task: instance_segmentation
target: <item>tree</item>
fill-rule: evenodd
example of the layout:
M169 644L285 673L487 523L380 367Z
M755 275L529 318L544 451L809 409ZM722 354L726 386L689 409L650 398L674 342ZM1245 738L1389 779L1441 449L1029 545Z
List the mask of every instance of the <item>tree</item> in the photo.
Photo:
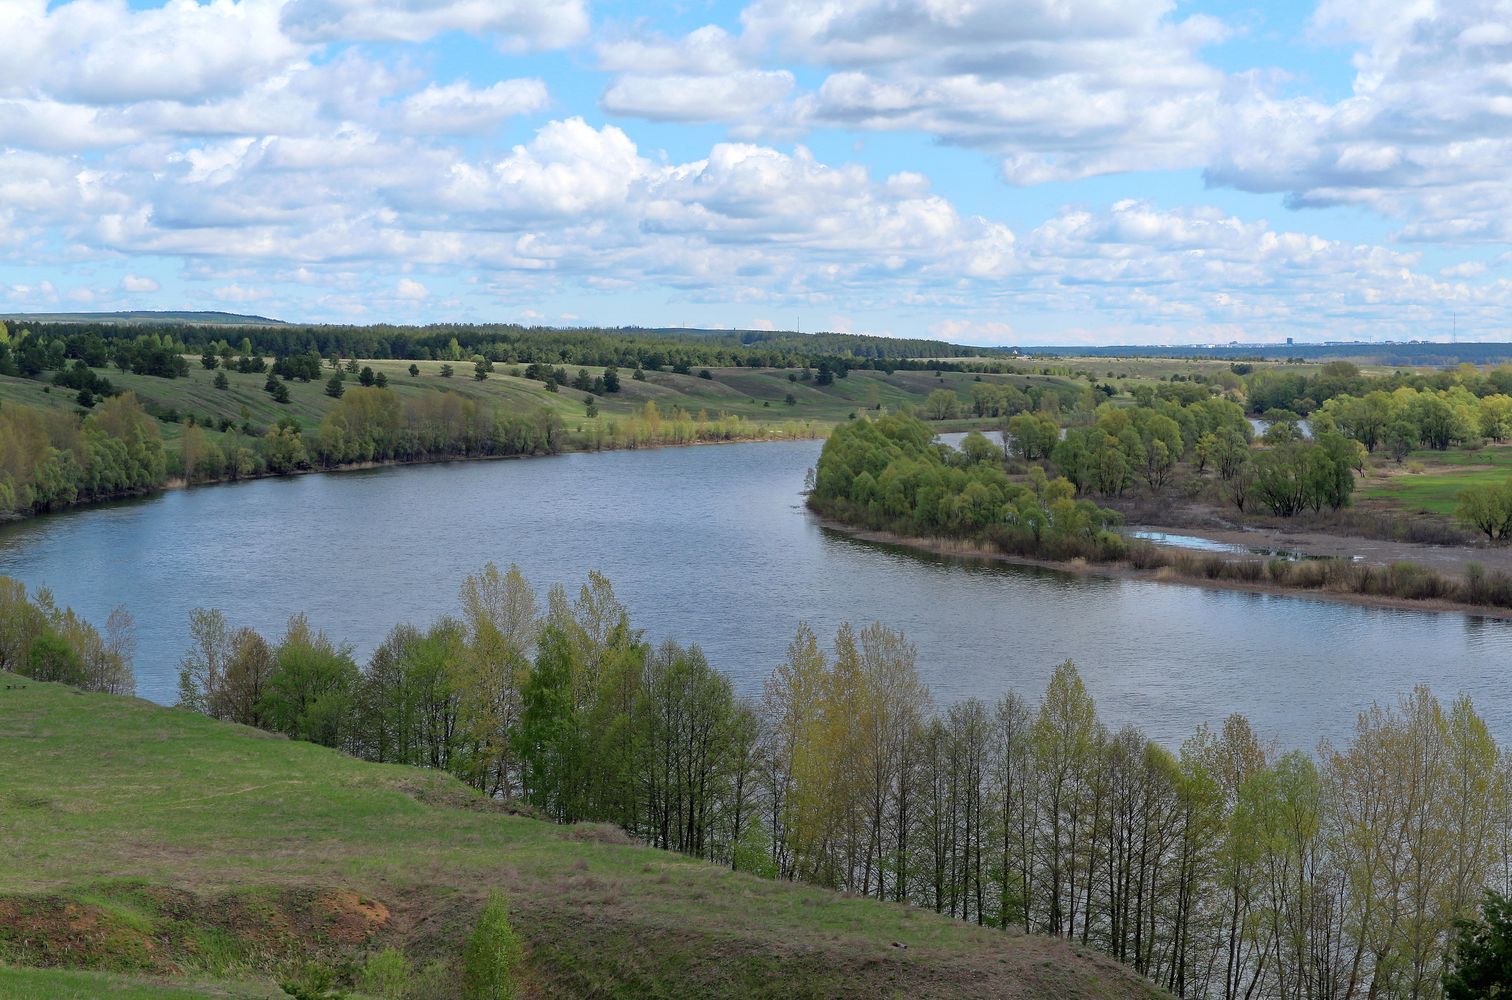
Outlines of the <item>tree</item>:
M604 368L603 375L602 374L604 393L616 393L621 389L619 372L617 367L611 365Z
M287 384L280 379L273 378L272 385L269 390L273 400L277 403L282 404L286 404L290 402L290 393Z
M246 725L261 727L267 723L262 707L276 666L274 651L260 635L251 629L241 628L228 639L229 652L225 660L221 678L213 696L210 714L214 717Z
M1095 708L1073 663L1067 661L1056 668L1030 733L1036 766L1042 777L1040 808L1041 814L1039 855L1049 897L1046 930L1052 934L1070 936L1076 931L1080 861L1084 843L1089 773L1099 737Z
M1481 906L1481 918L1458 921L1443 979L1445 1000L1482 1000L1512 996L1512 900L1495 892L1487 892Z
M386 373L380 371L376 373L374 380L374 387L381 389L388 388L389 380Z
M474 364L474 380L481 381L487 379L490 368L491 367L486 360L480 359Z
M940 420L953 419L959 417L961 412L960 398L953 391L946 389L938 389L930 392L923 405L923 411L927 418L933 420Z
M561 624L547 622L539 635L535 664L521 690L521 710L519 723L509 735L521 765L521 781L527 801L553 818L567 823L575 819L580 789L577 785L582 767L574 708L573 679L580 668L576 661L578 653L572 637Z
M412 377L418 377L420 374L420 370L417 364L411 363L408 368L408 374Z
M541 625L536 597L516 565L503 574L491 562L480 573L467 577L460 591L465 652L457 671L459 727L468 745L461 766L462 776L477 787L492 794L510 794L516 789L519 775L511 735L521 716L521 690L528 676Z
M215 609L194 609L190 616L191 645L180 666L178 705L219 719L223 703L223 686L227 664L232 652L231 638L226 620L221 612Z
M449 364L443 364L440 369L439 373L441 378L451 378L454 374L454 368Z
M86 686L88 679L84 663L78 653L64 638L49 630L44 632L33 641L22 673L37 680L55 682L80 687Z
M521 943L509 920L507 904L503 894L491 893L462 952L462 983L467 1000L513 1000L519 993L514 971L523 959Z
M337 647L322 633L315 633L302 614L290 619L284 638L275 651L273 670L257 709L266 720L269 728L292 737L332 747L343 747L352 736L353 708L359 673L348 646Z
M1489 541L1494 542L1512 537L1512 477L1502 484L1484 484L1467 487L1460 492L1456 501L1455 518L1468 527L1487 535Z
M369 366L363 366L359 375L359 383L365 387L372 387L375 381L375 374L373 369Z
M206 370L216 370L220 364L220 360L208 346L204 352L201 358L202 367Z
M338 399L344 394L344 384L340 373L332 375L327 382L324 390L326 395Z
M213 383L214 387L219 390L225 390L229 388L229 381L224 371L218 371Z

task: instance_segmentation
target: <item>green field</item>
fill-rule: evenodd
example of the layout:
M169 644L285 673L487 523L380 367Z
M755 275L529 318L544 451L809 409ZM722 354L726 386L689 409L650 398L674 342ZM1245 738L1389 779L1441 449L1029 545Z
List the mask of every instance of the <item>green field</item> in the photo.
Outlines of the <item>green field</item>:
M559 826L507 813L443 773L362 763L336 752L129 698L93 695L0 673L0 909L0 998L71 997L282 996L274 984L313 962L349 976L378 947L401 948L422 981L417 995L445 997L457 951L489 890L504 891L526 948L526 995L545 997L1127 997L1156 995L1113 961L1055 940L976 928L927 912L755 877L627 843L617 830L594 825Z
M1460 449L1445 451L1421 450L1408 455L1403 468L1419 464L1423 469L1421 473L1403 472L1381 479L1366 480L1357 494L1359 500L1386 502L1419 511L1452 516L1460 492L1470 485L1501 484L1512 476L1512 445L1499 445L1473 451Z

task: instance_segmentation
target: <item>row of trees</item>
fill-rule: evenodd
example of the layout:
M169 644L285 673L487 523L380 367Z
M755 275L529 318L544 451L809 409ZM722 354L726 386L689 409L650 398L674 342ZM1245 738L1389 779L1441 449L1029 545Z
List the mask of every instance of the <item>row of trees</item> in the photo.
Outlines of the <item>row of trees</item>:
M488 794L521 799L552 819L613 822L645 842L751 871L928 908L982 925L1053 934L1105 951L1181 996L1255 999L1437 997L1455 920L1471 916L1484 888L1506 889L1512 767L1466 698L1444 707L1425 689L1361 714L1351 739L1307 752L1277 752L1236 715L1169 750L1134 728L1105 725L1073 664L1057 666L1038 702L1012 692L993 705L972 699L936 710L907 637L880 624L841 627L829 648L802 624L758 700L742 700L696 648L646 642L605 580L594 574L573 600L558 586L542 602L518 572L488 568L464 582L458 615L423 629L397 626L364 667L298 617L276 644L228 625L218 612L196 611L181 684L186 707L335 746L369 759L447 769Z
M342 749L369 760L443 768L490 795L527 801L547 817L562 821L592 819L615 822L658 846L707 857L726 856L754 815L756 713L736 699L727 677L712 669L700 650L666 642L654 648L634 629L608 581L594 573L574 601L558 585L542 603L515 567L502 574L492 565L463 583L458 617L442 619L424 630L402 624L394 629L361 670L346 647L337 645L298 616L275 643L248 629L233 629L218 611L195 611L191 621L192 647L181 669L180 702L184 707Z
M1334 398L1341 396L1363 397L1379 390L1389 395L1404 388L1420 393L1439 394L1461 389L1476 399L1497 395L1512 396L1512 367L1504 364L1485 370L1465 363L1454 369L1434 372L1403 371L1369 377L1348 361L1335 361L1323 365L1311 375L1288 367L1270 367L1247 373L1244 379L1244 391L1251 411L1258 414L1271 409L1283 409L1307 416Z
M1400 387L1390 392L1380 388L1358 396L1345 394L1331 398L1312 416L1315 428L1334 429L1364 446L1368 452L1386 451L1398 462L1409 452L1421 447L1445 450L1454 445L1477 446L1487 440L1500 442L1512 437L1512 395L1500 393L1478 396L1458 384L1446 390Z
M1007 419L1004 433L1014 453L1025 462L1042 461L1066 477L1079 492L1118 497L1138 483L1157 495L1171 485L1181 463L1186 462L1199 478L1211 468L1228 499L1242 511L1252 503L1278 516L1293 516L1305 510L1338 509L1349 504L1354 488L1354 473L1365 465L1366 448L1338 433L1326 419L1316 420L1311 438L1302 437L1295 420L1278 419L1265 433L1266 447L1255 449L1251 427L1241 408L1231 401L1199 395L1188 403L1154 394L1146 405L1117 406L1107 402L1098 407L1090 423L1063 429L1057 420L1045 413L1022 413Z
M123 606L112 611L102 633L70 609L58 607L51 592L44 587L29 597L22 582L0 576L0 669L39 680L63 683L86 690L117 694L133 694L135 687L132 661L135 648L133 619Z
M933 359L1000 356L1001 352L934 341L842 334L803 335L770 331L699 332L646 330L637 328L569 330L501 324L440 324L423 327L371 326L298 327L273 324L241 328L243 356L266 354L278 359L314 354L320 357L469 361L478 355L493 363L589 366L687 371L695 367L813 367L822 363L837 374L854 367L925 368L927 358L935 365L960 367ZM59 345L44 368L57 369L65 358L86 357L95 368L108 363L115 344L137 341L142 327L94 323L54 323L43 328L48 341ZM184 324L146 335L177 345L177 354L195 353L224 359L227 354L225 326Z
M12 334L0 323L0 374L38 379L47 371L65 371L77 360L89 368L103 368L113 365L121 371L166 378L186 377L190 366L183 356L186 349L183 341L171 334L116 331L114 336L107 338L94 334L69 334L46 326L37 333L25 328Z
M156 421L148 415L131 393L108 398L82 419L76 414L9 403L0 408L0 512L31 512L136 493L161 486L167 478L167 458Z

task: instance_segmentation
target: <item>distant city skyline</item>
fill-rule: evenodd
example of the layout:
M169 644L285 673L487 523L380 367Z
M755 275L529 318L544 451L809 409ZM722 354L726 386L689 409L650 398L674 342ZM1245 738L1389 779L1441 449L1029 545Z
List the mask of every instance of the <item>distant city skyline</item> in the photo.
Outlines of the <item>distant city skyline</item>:
M853 0L639 5L581 0L66 0L0 0L7 57L0 69L0 311L225 310L300 322L519 322L525 324L831 330L1002 345L1512 340L1512 97L1512 12L1504 2L1247 3L1156 0Z

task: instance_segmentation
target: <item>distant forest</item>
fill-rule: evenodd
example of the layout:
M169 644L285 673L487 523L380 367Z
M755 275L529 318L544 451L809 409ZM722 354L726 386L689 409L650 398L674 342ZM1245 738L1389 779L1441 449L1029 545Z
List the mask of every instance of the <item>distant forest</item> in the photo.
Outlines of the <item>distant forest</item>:
M151 325L104 322L50 322L36 327L37 339L65 343L70 357L109 356L112 344L139 341L144 334L160 333L187 353L215 350L229 337L249 344L251 351L279 358L317 353L323 357L458 361L480 356L492 362L614 366L629 368L685 370L692 366L793 368L810 367L825 359L849 368L886 367L923 367L919 359L1005 356L1001 350L950 344L938 341L829 333L805 334L777 331L663 331L639 329L561 329L504 325L439 324L421 327L380 326L236 326L173 323L156 332Z

